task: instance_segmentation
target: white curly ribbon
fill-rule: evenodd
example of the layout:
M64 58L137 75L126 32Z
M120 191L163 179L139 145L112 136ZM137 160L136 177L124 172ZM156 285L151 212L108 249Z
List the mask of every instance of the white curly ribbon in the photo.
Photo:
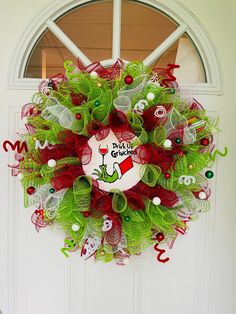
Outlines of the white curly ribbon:
M147 100L142 99L138 101L135 105L133 109L133 112L141 115L143 114L143 111L148 104Z
M184 128L183 144L193 144L196 140L196 133L195 129L187 127L188 128Z
M158 80L158 75L155 73L146 84L146 85L150 85L150 84L160 87L160 84Z
M52 97L48 97L46 104L46 108L42 111L41 116L45 119L61 125L62 127L70 129L75 119L74 115L71 113L69 109L62 105L60 103L56 98Z
M35 143L35 149L40 149L38 148L43 149L44 149L48 146L49 146L48 140L44 140L46 141L41 145L40 141L38 140L36 140Z
M196 181L195 177L191 176L183 175L181 176L180 176L178 180L179 184L183 184L188 186L188 185L196 183Z
M105 232L106 232L112 229L112 220L108 218L106 218L103 222L102 231Z
M124 95L122 95L118 96L118 97L114 99L113 103L116 109L122 111L122 112L126 112L130 110L131 106L131 101L129 97Z
M53 193L50 193L47 197L45 201L44 206L46 212L46 216L49 218L54 218L56 215L59 205L68 189L66 188L65 188Z
M161 118L165 116L167 112L166 111L165 107L161 106L157 106L155 111L154 114L157 118Z

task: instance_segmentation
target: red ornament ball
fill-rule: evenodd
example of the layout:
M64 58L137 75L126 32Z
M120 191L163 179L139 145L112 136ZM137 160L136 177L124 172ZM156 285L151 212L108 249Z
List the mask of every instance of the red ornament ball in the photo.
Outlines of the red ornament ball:
M125 76L124 80L127 85L129 85L133 83L133 77L130 75L126 75L128 76Z
M26 189L28 190L26 190L28 195L33 195L34 194L36 190L35 187L31 186Z
M162 242L164 239L165 238L163 233L158 233L157 232L156 239L158 242Z
M200 144L203 146L208 146L209 144L209 139L205 138L203 138L202 140L201 138Z
M168 172L164 174L164 176L167 180L168 179L171 177L170 172L169 174Z
M75 116L76 119L79 120L83 117L82 116L80 113L77 113Z

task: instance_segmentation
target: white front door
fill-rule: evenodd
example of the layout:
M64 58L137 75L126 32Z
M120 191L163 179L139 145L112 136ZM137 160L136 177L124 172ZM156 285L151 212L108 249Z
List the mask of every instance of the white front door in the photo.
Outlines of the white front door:
M213 114L218 114L221 118L220 128L224 131L218 136L217 144L221 150L228 145L231 154L225 159L218 159L212 184L211 211L201 216L199 221L190 223L190 228L185 236L179 236L172 249L165 253L171 260L164 264L156 262L156 255L151 247L126 266L118 266L111 263L105 264L91 260L84 261L76 254L72 254L67 260L60 251L64 237L61 231L46 229L37 234L30 222L31 210L23 208L23 194L19 183L10 175L8 155L1 148L1 188L0 233L0 313L7 314L132 314L154 314L158 313L169 314L236 314L235 291L236 274L235 267L236 210L234 161L235 148L234 141L236 108L234 98L235 82L233 68L234 63L233 54L235 47L233 41L236 24L233 13L236 9L236 4L232 3L226 8L224 4L219 3L215 4L213 0L206 4L203 0L197 2L182 0L205 24L213 38L220 53L225 94L221 95L209 92L213 87L192 88L192 93L197 93L196 98ZM15 88L11 78L12 61L17 59L14 54L19 52L16 48L26 27L30 30L32 18L38 14L50 1L46 0L33 4L26 0L18 2L8 2L2 7L0 20L1 32L1 87L1 144L6 138L14 141L16 132L21 126L18 121L21 106L29 101L33 92L23 82L20 89ZM225 11L227 19L221 29L210 13L206 18L205 4L210 11L214 5L214 15L219 16ZM149 56L148 63L157 57L162 48ZM116 58L119 47L113 42L113 57ZM184 20L182 27L175 35L177 39L185 29ZM167 0L166 4L176 6L176 1ZM48 22L48 27L55 30L55 24ZM150 4L158 1L141 1ZM224 32L230 39L226 42ZM119 31L116 27L114 32L119 35ZM115 1L118 10L119 1ZM53 10L52 3L49 10Z

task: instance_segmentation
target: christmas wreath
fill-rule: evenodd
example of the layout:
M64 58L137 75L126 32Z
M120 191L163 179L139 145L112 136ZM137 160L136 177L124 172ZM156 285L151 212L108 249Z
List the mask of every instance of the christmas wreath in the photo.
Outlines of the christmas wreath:
M18 177L24 188L24 203L26 207L35 205L32 221L37 231L47 226L56 225L65 231L64 247L60 250L68 257L70 252L80 250L80 254L85 260L90 257L107 262L114 259L119 265L127 264L131 255L137 255L150 245L154 245L158 260L163 263L169 260L163 257L164 249L159 246L164 243L171 247L177 235L186 233L188 221L197 219L200 212L206 212L209 208L210 189L207 181L215 175L209 169L213 164L217 154L227 155L227 148L224 153L214 150L213 135L217 129L218 118L210 118L200 104L195 100L181 97L177 83L172 71L177 65L169 64L166 69L157 68L151 69L140 62L133 62L126 64L119 60L108 70L98 62L86 67L79 61L76 67L69 61L65 61L65 75L59 74L40 84L39 90L32 98L32 102L23 106L21 116L27 131L17 142L4 141L3 147L6 151L10 148L16 151L15 158L17 163L11 166L13 175Z

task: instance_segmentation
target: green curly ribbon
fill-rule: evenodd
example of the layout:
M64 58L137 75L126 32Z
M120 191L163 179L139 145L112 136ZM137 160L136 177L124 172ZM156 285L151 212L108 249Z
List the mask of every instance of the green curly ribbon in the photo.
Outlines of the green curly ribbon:
M211 160L214 161L216 160L217 155L220 155L222 157L226 157L228 153L228 149L226 146L224 149L224 152L220 152L217 148L212 155L210 155Z
M80 176L74 181L73 186L73 191L75 202L79 211L89 211L90 209L91 196L92 186L92 181L91 177L83 175L84 176Z

